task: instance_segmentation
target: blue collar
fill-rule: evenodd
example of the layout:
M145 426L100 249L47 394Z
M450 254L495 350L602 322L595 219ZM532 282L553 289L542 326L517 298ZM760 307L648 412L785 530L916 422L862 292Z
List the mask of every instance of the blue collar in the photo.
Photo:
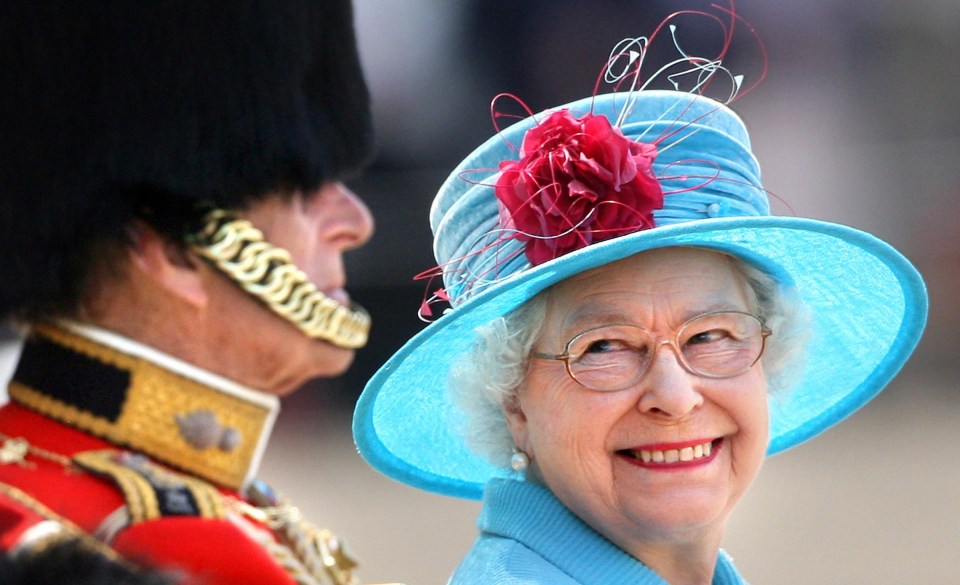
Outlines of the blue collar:
M484 506L477 524L482 531L518 541L570 576L579 583L601 583L605 585L670 585L652 570L596 532L567 509L549 490L529 482L498 478L487 482L484 494ZM712 585L746 585L725 553L720 550Z

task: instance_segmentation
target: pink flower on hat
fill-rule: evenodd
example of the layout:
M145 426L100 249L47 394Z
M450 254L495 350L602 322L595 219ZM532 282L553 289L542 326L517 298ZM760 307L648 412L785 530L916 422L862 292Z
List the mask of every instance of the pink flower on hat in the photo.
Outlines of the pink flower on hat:
M651 168L657 153L656 146L629 139L604 116L588 114L578 119L567 110L558 110L526 132L520 150L520 160L500 162L501 173L495 185L495 193L501 204L501 222L507 227L517 230L517 237L526 243L526 255L534 266L594 243L653 227L653 211L663 207L663 192Z

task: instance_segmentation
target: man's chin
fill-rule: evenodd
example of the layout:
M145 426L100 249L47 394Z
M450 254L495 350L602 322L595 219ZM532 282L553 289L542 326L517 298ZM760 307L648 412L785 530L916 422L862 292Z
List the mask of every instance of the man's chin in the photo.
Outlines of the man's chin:
M310 367L310 375L307 380L322 378L331 378L340 376L348 370L355 360L356 351L352 349L342 348L325 341L317 341L316 351L313 352L313 358Z
M334 377L339 376L345 373L353 363L355 358L355 350L339 348L334 348L343 356L338 356L338 360L325 360L323 366L329 365L330 369L325 370L324 372L318 375L318 377Z

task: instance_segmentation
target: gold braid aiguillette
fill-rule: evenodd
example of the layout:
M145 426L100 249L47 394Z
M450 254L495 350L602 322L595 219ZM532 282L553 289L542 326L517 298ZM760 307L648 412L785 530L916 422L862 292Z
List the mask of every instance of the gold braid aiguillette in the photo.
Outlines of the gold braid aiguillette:
M309 337L326 341L338 346L352 349L362 347L367 341L370 324L369 314L358 306L346 307L319 291L303 271L295 266L288 251L266 242L262 233L249 222L225 210L215 209L205 216L203 229L187 238L193 250L238 284L248 293L262 301L274 312L293 324Z

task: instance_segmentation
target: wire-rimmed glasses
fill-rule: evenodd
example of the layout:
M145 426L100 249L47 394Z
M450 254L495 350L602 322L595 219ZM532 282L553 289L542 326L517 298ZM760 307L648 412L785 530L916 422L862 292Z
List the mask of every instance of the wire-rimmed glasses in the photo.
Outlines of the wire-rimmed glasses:
M702 314L689 319L678 328L672 338L660 339L652 332L639 325L626 323L603 325L585 330L569 340L560 354L532 352L533 358L563 361L570 377L584 387L595 390L612 391L624 389L638 383L647 372L661 346L668 345L672 346L682 367L692 374L707 378L729 378L746 372L758 361L764 351L766 338L773 333L759 318L749 313L736 311L720 311Z

